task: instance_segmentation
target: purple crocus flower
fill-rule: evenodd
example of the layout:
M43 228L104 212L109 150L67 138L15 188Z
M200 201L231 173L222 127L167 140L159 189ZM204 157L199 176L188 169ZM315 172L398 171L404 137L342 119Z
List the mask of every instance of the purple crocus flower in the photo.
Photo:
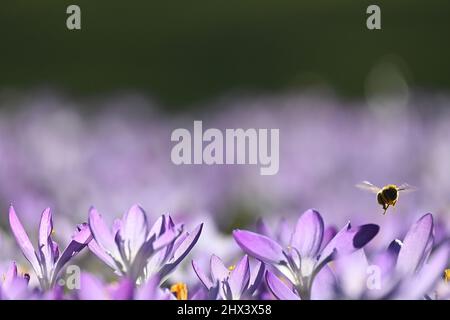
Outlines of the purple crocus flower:
M90 250L120 275L141 283L157 274L162 282L188 254L199 238L203 224L196 227L192 233L183 232L183 225L175 225L170 216L162 216L150 227L147 221L147 217L143 209L136 204L119 219L115 220L111 231L95 208L91 208L89 214L89 223L94 239L89 245Z
M156 276L149 279L146 283L139 287L136 288L135 281L125 277L121 278L119 282L111 284L105 284L102 280L91 274L87 273L82 273L81 276L80 288L77 293L77 297L82 300L175 300L175 296L166 288L160 288L159 285L160 279Z
M338 278L337 298L366 299L418 299L426 297L440 280L443 270L448 262L449 248L447 243L443 243L433 249L433 218L432 214L426 214L411 226L403 241L396 240L391 243L387 250L375 255L370 263L362 249L352 255L340 258L336 262L336 274ZM374 283L370 278L375 279Z
M58 244L52 239L53 229L52 211L48 208L43 211L40 221L38 243L38 250L35 250L13 207L14 206L10 206L9 213L9 220L12 231L25 257L30 263L39 281L42 290L50 290L55 284L58 276L65 264L76 255L89 243L92 238L89 228L86 223L78 225L77 230L69 244L61 254L60 253Z
M428 297L428 298L436 300L450 300L450 288L449 281L444 278L439 281L432 293Z
M269 288L276 297L280 299L292 298L310 299L313 280L326 264L337 255L347 254L355 251L366 245L379 232L379 226L372 224L363 225L352 228L349 223L340 231L322 248L324 240L324 223L320 214L316 211L311 209L301 215L290 237L289 245L285 246L264 235L248 231L238 230L233 231L233 236L241 248L248 254L262 261L272 265L289 281L289 285L285 284L272 273L267 271L266 279Z
M263 262L259 261L257 263L253 268L251 268L248 256L244 255L242 259L234 266L227 268L221 259L215 255L211 255L210 264L211 277L207 276L196 262L192 261L193 268L198 277L209 293L209 297L212 298L218 293L223 300L232 300L247 299L251 298L260 285L265 269Z
M18 269L16 263L12 262L9 267L6 273L2 275L1 274L2 278L0 280L0 300L21 300L28 299L32 294L28 287L29 277L28 273L22 275L18 273Z
M393 290L388 297L399 299L413 299L422 298L428 294L441 279L443 271L448 263L449 259L449 241L445 241L434 247L434 225L432 213L428 213L423 216L416 222L411 227L402 241L397 240L392 243L391 247L397 245L399 246L398 250L389 250L390 257L386 259L377 261L387 278L397 283ZM392 260L389 264L389 258Z

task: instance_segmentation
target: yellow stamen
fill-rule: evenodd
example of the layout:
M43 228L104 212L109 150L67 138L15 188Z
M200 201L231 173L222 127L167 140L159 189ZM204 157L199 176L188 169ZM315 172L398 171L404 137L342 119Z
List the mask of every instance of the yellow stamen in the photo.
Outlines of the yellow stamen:
M170 291L173 293L175 293L177 300L187 300L188 298L188 289L186 284L181 282L179 282L174 284L170 287Z
M56 232L54 229L52 229L51 234L51 236L55 236Z
M446 283L450 282L450 269L446 269L444 272L445 281Z
M20 265L17 265L17 270L18 274L23 276L24 275L29 273L29 269Z
M236 265L230 265L228 268L228 269L230 272L234 270L236 267Z

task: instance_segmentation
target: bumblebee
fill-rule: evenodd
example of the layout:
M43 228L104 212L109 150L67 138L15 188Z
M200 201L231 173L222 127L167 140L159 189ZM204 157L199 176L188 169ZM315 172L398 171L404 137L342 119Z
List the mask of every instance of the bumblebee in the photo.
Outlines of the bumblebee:
M394 207L398 201L399 197L399 193L402 192L415 191L415 188L405 183L399 186L394 184L390 184L380 188L367 181L363 181L363 182L356 185L359 188L377 194L377 201L382 207L384 211L382 215L385 215L387 210L390 206Z

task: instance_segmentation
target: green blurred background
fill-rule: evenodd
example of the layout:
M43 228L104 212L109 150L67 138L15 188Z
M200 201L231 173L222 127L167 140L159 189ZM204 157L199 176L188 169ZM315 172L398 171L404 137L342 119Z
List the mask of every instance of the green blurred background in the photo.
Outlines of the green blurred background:
M170 110L177 110L201 104L222 95L237 93L275 93L301 89L314 85L327 85L343 98L358 98L364 95L364 82L373 65L386 55L398 56L412 87L436 91L447 91L450 87L450 0L417 1L407 0L384 1L334 0L149 0L108 1L102 0L16 0L2 2L0 6L0 29L1 39L0 62L0 89L15 90L45 87L55 88L74 96L87 97L132 90L150 96ZM78 4L82 11L82 31L70 31L66 29L66 9L69 4ZM370 31L366 29L366 9L369 4L379 4L382 14L382 31Z

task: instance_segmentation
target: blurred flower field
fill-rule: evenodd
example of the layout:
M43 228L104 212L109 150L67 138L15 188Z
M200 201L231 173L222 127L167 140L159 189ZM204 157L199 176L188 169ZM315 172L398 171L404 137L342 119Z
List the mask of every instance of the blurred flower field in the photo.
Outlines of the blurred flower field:
M2 99L0 113L0 291L0 299L373 299L450 299L450 285L445 278L445 270L450 268L450 96L418 96L409 103L378 106L349 103L324 94L265 96L224 99L189 114L164 114L156 104L134 95L78 103L52 92L19 99ZM175 128L188 127L199 118L210 128L280 128L280 170L276 176L261 176L255 165L177 166L170 161L170 134ZM400 196L398 204L384 216L375 196L354 188L363 179L379 185L408 183L417 187L416 192ZM67 267L79 266L80 276L75 288L69 288Z

